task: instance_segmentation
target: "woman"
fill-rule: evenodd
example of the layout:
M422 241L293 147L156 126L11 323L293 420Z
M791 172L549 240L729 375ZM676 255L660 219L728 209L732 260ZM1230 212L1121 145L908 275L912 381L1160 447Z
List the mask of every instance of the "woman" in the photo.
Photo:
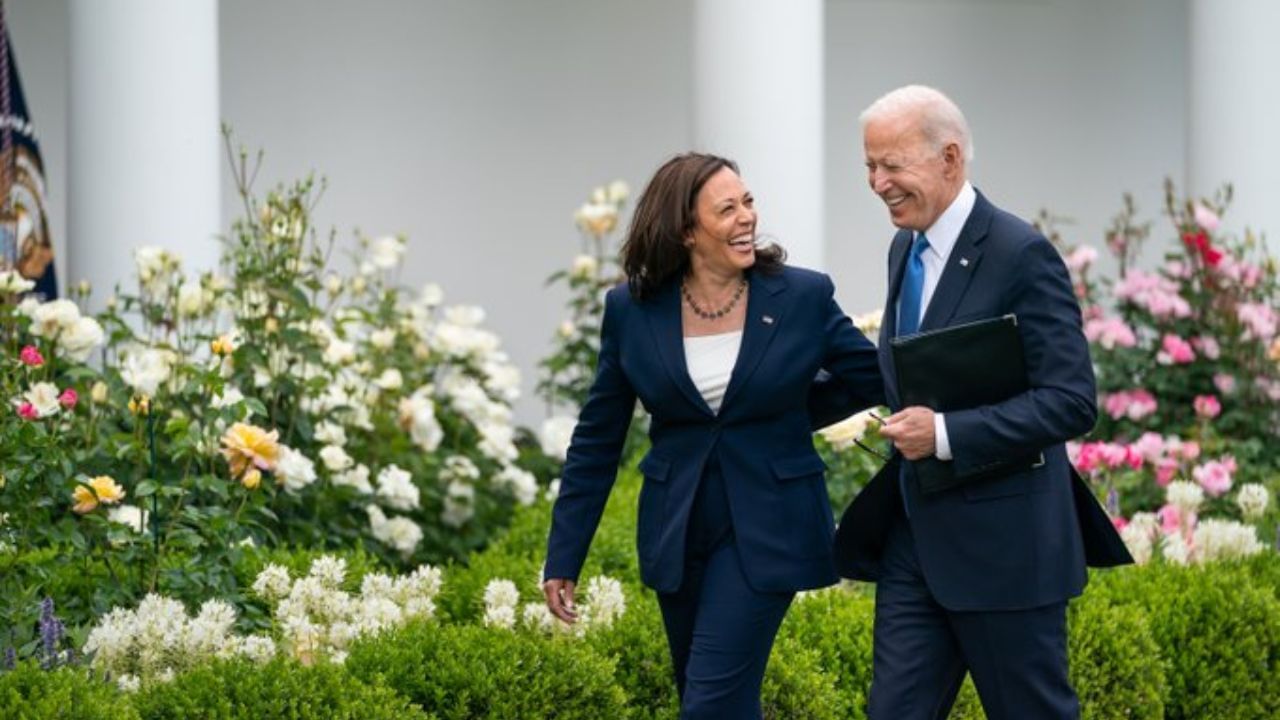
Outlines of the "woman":
M811 382L821 368L837 376L865 407L884 401L875 349L835 304L831 279L819 273L784 266L781 247L757 247L754 201L730 160L694 152L673 158L658 170L639 200L622 252L627 284L613 288L606 297L597 375L574 432L554 509L543 587L551 612L572 623L574 586L617 472L621 451L637 396L651 415L651 449L639 466L645 478L639 501L638 550L642 580L658 593L685 718L761 718L759 690L774 636L796 591L835 583L831 548L833 522L824 482L824 465L813 446L806 399Z

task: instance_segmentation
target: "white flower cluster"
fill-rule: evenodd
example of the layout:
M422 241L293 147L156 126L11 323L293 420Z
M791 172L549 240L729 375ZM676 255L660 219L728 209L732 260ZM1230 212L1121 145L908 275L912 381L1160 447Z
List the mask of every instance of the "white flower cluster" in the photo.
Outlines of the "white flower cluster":
M115 678L122 689L135 690L145 683L169 680L177 673L211 659L242 656L261 662L269 661L275 654L275 643L267 636L237 636L231 632L237 615L231 606L219 599L204 602L195 618L189 618L182 604L175 600L153 594L147 596L135 610L116 607L100 620L90 632L83 648L84 653L92 655L91 667Z
M527 602L517 611L520 597L517 587L512 581L500 578L492 580L486 585L483 598L485 607L482 621L486 626L511 630L519 624L526 629L541 633L571 633L581 636L594 629L608 628L626 612L625 595L620 582L606 576L593 576L586 581L581 599L577 604L578 622L571 626L552 615L544 602Z
M575 427L577 423L576 418L565 416L554 416L544 420L539 437L541 448L544 454L561 462L565 461Z
M314 561L306 577L291 580L287 570L277 565L268 565L259 575L253 586L254 592L275 605L274 616L280 629L282 650L306 665L323 659L339 663L344 661L350 644L357 638L400 626L414 618L433 618L435 611L434 599L441 589L442 575L438 569L427 565L421 566L409 575L393 578L382 574L370 574L363 577L360 595L353 595L341 589L347 573L345 560L323 556Z
M153 246L135 248L134 256L138 280L144 292L154 295L162 292L180 277L181 260L176 254L164 248Z
M120 369L121 379L137 392L149 396L154 396L162 385L171 379L174 367L178 362L177 355L171 350L135 345L124 349Z
M1217 518L1197 521L1190 532L1178 528L1162 529L1158 516L1152 513L1137 513L1120 531L1121 536L1138 565L1148 564L1158 553L1166 562L1179 565L1200 564L1247 557L1261 552L1266 548L1259 540L1254 526Z
M1257 520L1263 516L1269 504L1270 498L1269 492L1265 486L1255 483L1251 483L1242 486L1238 491L1236 501L1245 520L1250 521Z
M62 299L42 303L30 298L19 304L18 310L31 319L30 331L33 335L54 342L59 354L77 362L85 362L90 353L105 342L105 332L99 323L91 317L82 316L78 307L73 301ZM0 280L0 285L13 285L8 280Z
M473 425L481 436L477 448L486 456L503 463L513 462L519 454L514 443L514 431L511 408L505 403L493 400L477 380L461 373L450 373L440 384L440 390L453 408Z
M14 294L27 292L31 290L35 287L35 282L27 279L16 270L7 270L5 271L0 271L0 293L9 294Z

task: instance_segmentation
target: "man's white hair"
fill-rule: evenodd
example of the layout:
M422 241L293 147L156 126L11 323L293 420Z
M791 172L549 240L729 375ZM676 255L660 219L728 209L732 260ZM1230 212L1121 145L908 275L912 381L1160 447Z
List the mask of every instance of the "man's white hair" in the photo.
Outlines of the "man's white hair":
M974 155L973 143L967 121L958 106L942 92L924 85L907 85L891 91L875 101L861 113L859 118L861 126L864 130L870 121L907 114L917 117L926 140L939 152L947 144L953 142L959 145L967 162L972 162Z

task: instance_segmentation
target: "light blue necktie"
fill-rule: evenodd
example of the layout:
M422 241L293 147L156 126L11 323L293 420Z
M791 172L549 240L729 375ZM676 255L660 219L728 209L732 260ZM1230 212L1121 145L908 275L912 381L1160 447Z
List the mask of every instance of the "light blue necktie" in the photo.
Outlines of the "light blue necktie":
M900 290L898 320L897 324L899 336L916 333L919 329L924 281L924 266L921 255L930 245L924 233L918 233L912 246ZM908 505L906 480L907 466L904 461L899 474L900 489L905 514L909 517L910 513Z
M921 305L925 275L922 254L930 246L927 237L922 233L918 233L911 249L900 292L900 304L898 320L898 336L916 333L920 325Z

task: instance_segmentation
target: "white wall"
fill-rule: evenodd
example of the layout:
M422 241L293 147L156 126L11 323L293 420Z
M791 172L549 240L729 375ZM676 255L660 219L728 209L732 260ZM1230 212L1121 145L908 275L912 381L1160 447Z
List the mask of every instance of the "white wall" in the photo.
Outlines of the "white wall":
M1131 190L1144 217L1159 221L1166 175L1182 184L1186 165L1186 3L1170 0L827 0L827 268L837 282L838 296L846 312L861 312L883 306L886 280L885 251L893 230L884 207L866 185L857 115L882 93L912 81L932 85L949 94L965 112L974 136L976 159L969 172L973 181L995 204L1030 220L1042 207L1075 220L1064 236L1103 248L1103 232L1121 205L1121 193ZM1173 235L1158 222L1150 245L1162 245Z
M667 156L689 145L690 13L681 0L640 2L452 0L363 3L333 0L224 0L221 5L222 109L244 143L266 149L265 179L293 178L313 168L329 177L330 186L317 215L322 226L335 225L345 238L355 225L368 234L404 232L411 238L402 282L415 286L432 280L444 286L448 301L481 304L525 375L525 397L516 410L531 425L542 418L542 406L533 399L537 363L561 318L563 295L543 289L544 278L570 261L581 245L571 216L593 187L619 177L638 187ZM238 210L229 193L225 209L228 219Z

